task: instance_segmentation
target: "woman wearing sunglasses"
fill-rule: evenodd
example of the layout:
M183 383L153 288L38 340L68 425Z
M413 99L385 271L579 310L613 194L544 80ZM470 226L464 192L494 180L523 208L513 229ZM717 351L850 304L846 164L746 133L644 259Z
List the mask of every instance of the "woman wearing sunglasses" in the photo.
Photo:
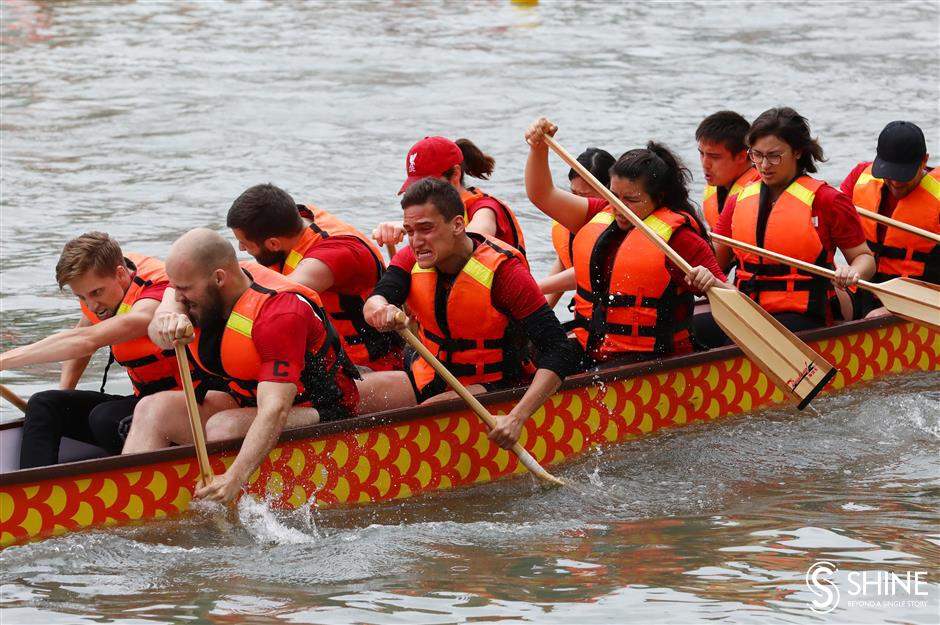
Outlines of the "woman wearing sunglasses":
M858 216L849 198L823 181L809 176L817 171L816 163L825 160L822 148L811 135L807 120L792 109L784 107L767 110L754 121L747 135L748 155L761 178L745 187L736 198L730 198L714 229L715 233L836 270L833 282L757 256L716 244L716 255L722 267L729 267L734 254L737 258L736 285L791 330L803 330L831 324L834 317L830 302L834 295L833 285L842 291L874 273L875 263ZM698 340L710 347L722 342L717 339L697 322ZM837 248L844 256L848 265L834 266L834 258Z

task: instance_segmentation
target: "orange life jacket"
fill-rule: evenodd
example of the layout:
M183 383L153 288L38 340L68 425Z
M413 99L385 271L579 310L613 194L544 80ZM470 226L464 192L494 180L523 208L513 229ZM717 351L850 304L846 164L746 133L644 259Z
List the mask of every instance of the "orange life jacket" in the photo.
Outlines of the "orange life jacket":
M510 319L494 307L492 300L492 288L497 267L511 258L525 259L519 251L483 234L468 233L476 245L471 257L461 270L450 287L439 278L436 268L422 269L417 263L413 266L407 304L420 326L420 338L425 345L464 384L517 380L522 374L521 360L515 351ZM434 379L435 372L425 360L419 356L411 366L417 389L422 389Z
M364 321L363 306L376 282L380 279L386 268L380 251L374 243L352 226L329 213L312 205L298 206L301 216L313 220L280 267L273 267L285 275L291 274L309 250L327 238L341 236L354 237L368 247L375 263L375 280L370 287L361 288L356 292L340 292L337 285L319 295L327 312L342 340L346 353L353 362L365 366L372 366L373 362L386 356L401 343L395 333L381 333Z
M738 196L732 220L732 238L824 267L832 268L833 254L824 248L813 224L812 207L816 193L826 182L804 175L795 179L780 196L770 209L765 220L760 217L761 198L768 191L761 181L754 182L743 189ZM830 281L742 250L734 250L739 262L736 274L736 286L742 292L748 295L770 313L792 312L827 320L831 317L828 302L833 293Z
M737 196L744 187L760 178L756 168L750 166L746 172L737 179L729 190L722 206L719 206L719 197L718 188L713 185L707 185L704 190L702 208L705 219L711 229L714 229L724 205L732 197Z
M468 214L471 207L489 208L497 214L503 213L506 217L509 224L509 232L497 231L494 237L519 251L525 256L525 244L522 230L512 210L501 201L494 197L488 195L476 188L471 187L460 193L465 207L465 220L469 221Z
M132 382L136 396L143 396L180 387L178 367L175 356L175 350L162 350L145 335L135 339L111 345L111 358L123 366ZM125 258L125 264L132 273L132 281L118 307L117 315L129 313L144 289L152 285L168 282L163 263L155 258L135 253L128 253ZM81 303L81 310L93 325L101 322L97 315Z
M675 284L665 266L666 256L643 233L634 228L627 231L615 254L612 269L609 274L604 271L604 257L608 252L607 238L622 233L615 220L613 209L609 207L596 215L578 231L573 243L573 256L577 285L575 304L576 336L582 347L598 360L605 360L618 354L642 352L668 355L676 352L676 346L681 343L690 344L689 335L693 305L693 294ZM679 226L690 225L698 231L697 222L687 214L660 207L643 220L667 243ZM679 310L686 311L677 316Z
M883 281L898 277L909 277L928 281L936 284L940 283L940 246L924 238L890 226L884 227L884 241L878 241L878 222L863 217L862 221L868 244L876 256L876 272L875 281ZM918 186L906 196L900 199L889 217L940 235L940 168L936 168L923 176ZM860 207L878 213L888 191L883 179L872 177L870 164L859 177L853 189L853 203Z
M567 269L572 266L572 246L575 234L570 231L556 221L552 221L552 227L551 234L553 246L564 268Z
M279 293L295 293L308 303L326 328L325 338L307 352L301 378L302 391L294 398L294 405L310 403L315 407L339 406L343 394L336 381L341 368L354 378L359 376L351 372L349 362L343 351L337 334L324 310L316 292L291 281L280 274L255 262L241 261L240 265L251 280L251 285L236 302L220 335L212 339L205 339L203 328L197 328L196 339L188 348L200 370L203 392L211 389L227 391L243 406L255 406L259 372L262 362L252 339L253 323L268 300Z

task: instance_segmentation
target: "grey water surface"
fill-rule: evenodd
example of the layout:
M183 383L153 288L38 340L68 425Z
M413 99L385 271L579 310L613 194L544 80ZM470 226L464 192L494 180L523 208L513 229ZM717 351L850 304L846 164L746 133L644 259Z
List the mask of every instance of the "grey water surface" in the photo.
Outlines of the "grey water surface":
M247 186L269 180L367 230L401 214L396 198L409 145L428 134L470 138L498 160L494 179L480 185L513 206L524 227L534 274L546 272L552 260L548 221L527 202L522 184L526 125L542 114L560 124L558 139L573 153L594 144L617 154L656 138L680 152L695 174L694 195L702 193L693 130L705 114L731 107L751 119L769 106L791 105L808 117L829 158L819 175L837 185L858 161L871 159L879 130L894 118L915 121L926 131L928 150L940 156L940 2L678 3L508 2L39 2L4 0L0 16L0 347L29 343L78 321L77 306L54 285L54 264L65 240L91 229L107 230L130 250L162 256L175 236L197 225L224 230L225 211ZM889 377L815 400L813 412L781 407L598 450L559 471L572 486L548 491L525 479L366 509L274 513L258 502L244 501L233 519L206 509L173 521L71 535L0 551L0 623L432 623L477 622L588 623L940 623L940 385L936 373ZM804 579L816 561L832 562L841 599L830 614L812 610L823 594ZM57 385L57 365L3 373L2 381L24 395ZM910 591L884 585L853 596L853 579L882 574L924 580ZM81 388L97 388L105 358L99 354ZM567 169L553 158L556 181L565 182ZM128 390L118 371L108 389ZM18 416L4 405L0 419Z

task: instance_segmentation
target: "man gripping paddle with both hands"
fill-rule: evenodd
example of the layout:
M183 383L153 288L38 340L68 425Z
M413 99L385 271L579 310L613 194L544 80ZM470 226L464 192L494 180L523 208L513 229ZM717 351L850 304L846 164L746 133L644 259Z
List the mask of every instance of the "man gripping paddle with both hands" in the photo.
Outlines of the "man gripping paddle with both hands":
M283 429L353 416L358 399L355 368L348 359L316 293L254 262L238 263L233 247L220 234L207 229L194 229L175 241L167 256L167 272L173 289L168 289L150 327L150 336L157 345L170 350L177 342L188 343L202 397L199 411L209 441L245 437L239 452L228 470L197 490L196 497L227 503L235 499L248 479L276 443ZM133 453L193 442L183 391L171 391L152 396L139 404L123 453Z
M391 332L407 325L398 317L405 302L419 324L421 341L471 392L528 385L527 391L508 415L496 415L496 426L488 437L506 449L517 442L527 420L577 367L579 355L545 301L520 252L499 240L466 231L463 203L457 190L447 181L429 177L410 185L400 202L404 211L403 226L409 237L409 245L398 252L363 309L366 320L377 329ZM382 372L388 381L378 392L399 402L397 407L423 402L447 392L447 384L424 359L413 353L406 355L407 372ZM525 338L531 340L536 351L535 374L525 370L520 346Z

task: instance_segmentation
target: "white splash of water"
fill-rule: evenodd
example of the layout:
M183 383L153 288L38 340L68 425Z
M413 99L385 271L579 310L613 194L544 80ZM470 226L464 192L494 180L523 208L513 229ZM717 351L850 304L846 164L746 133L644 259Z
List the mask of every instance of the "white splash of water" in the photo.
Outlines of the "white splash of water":
M592 472L588 476L590 482L593 486L600 487L604 486L600 476L600 466L595 466Z
M238 520L247 532L258 542L281 544L306 544L318 542L321 538L314 532L309 534L287 525L279 518L279 514L272 509L267 501L261 501L252 496L244 496L238 501L237 509ZM309 512L309 507L305 506L297 510L302 514L308 528L315 531L316 527Z

